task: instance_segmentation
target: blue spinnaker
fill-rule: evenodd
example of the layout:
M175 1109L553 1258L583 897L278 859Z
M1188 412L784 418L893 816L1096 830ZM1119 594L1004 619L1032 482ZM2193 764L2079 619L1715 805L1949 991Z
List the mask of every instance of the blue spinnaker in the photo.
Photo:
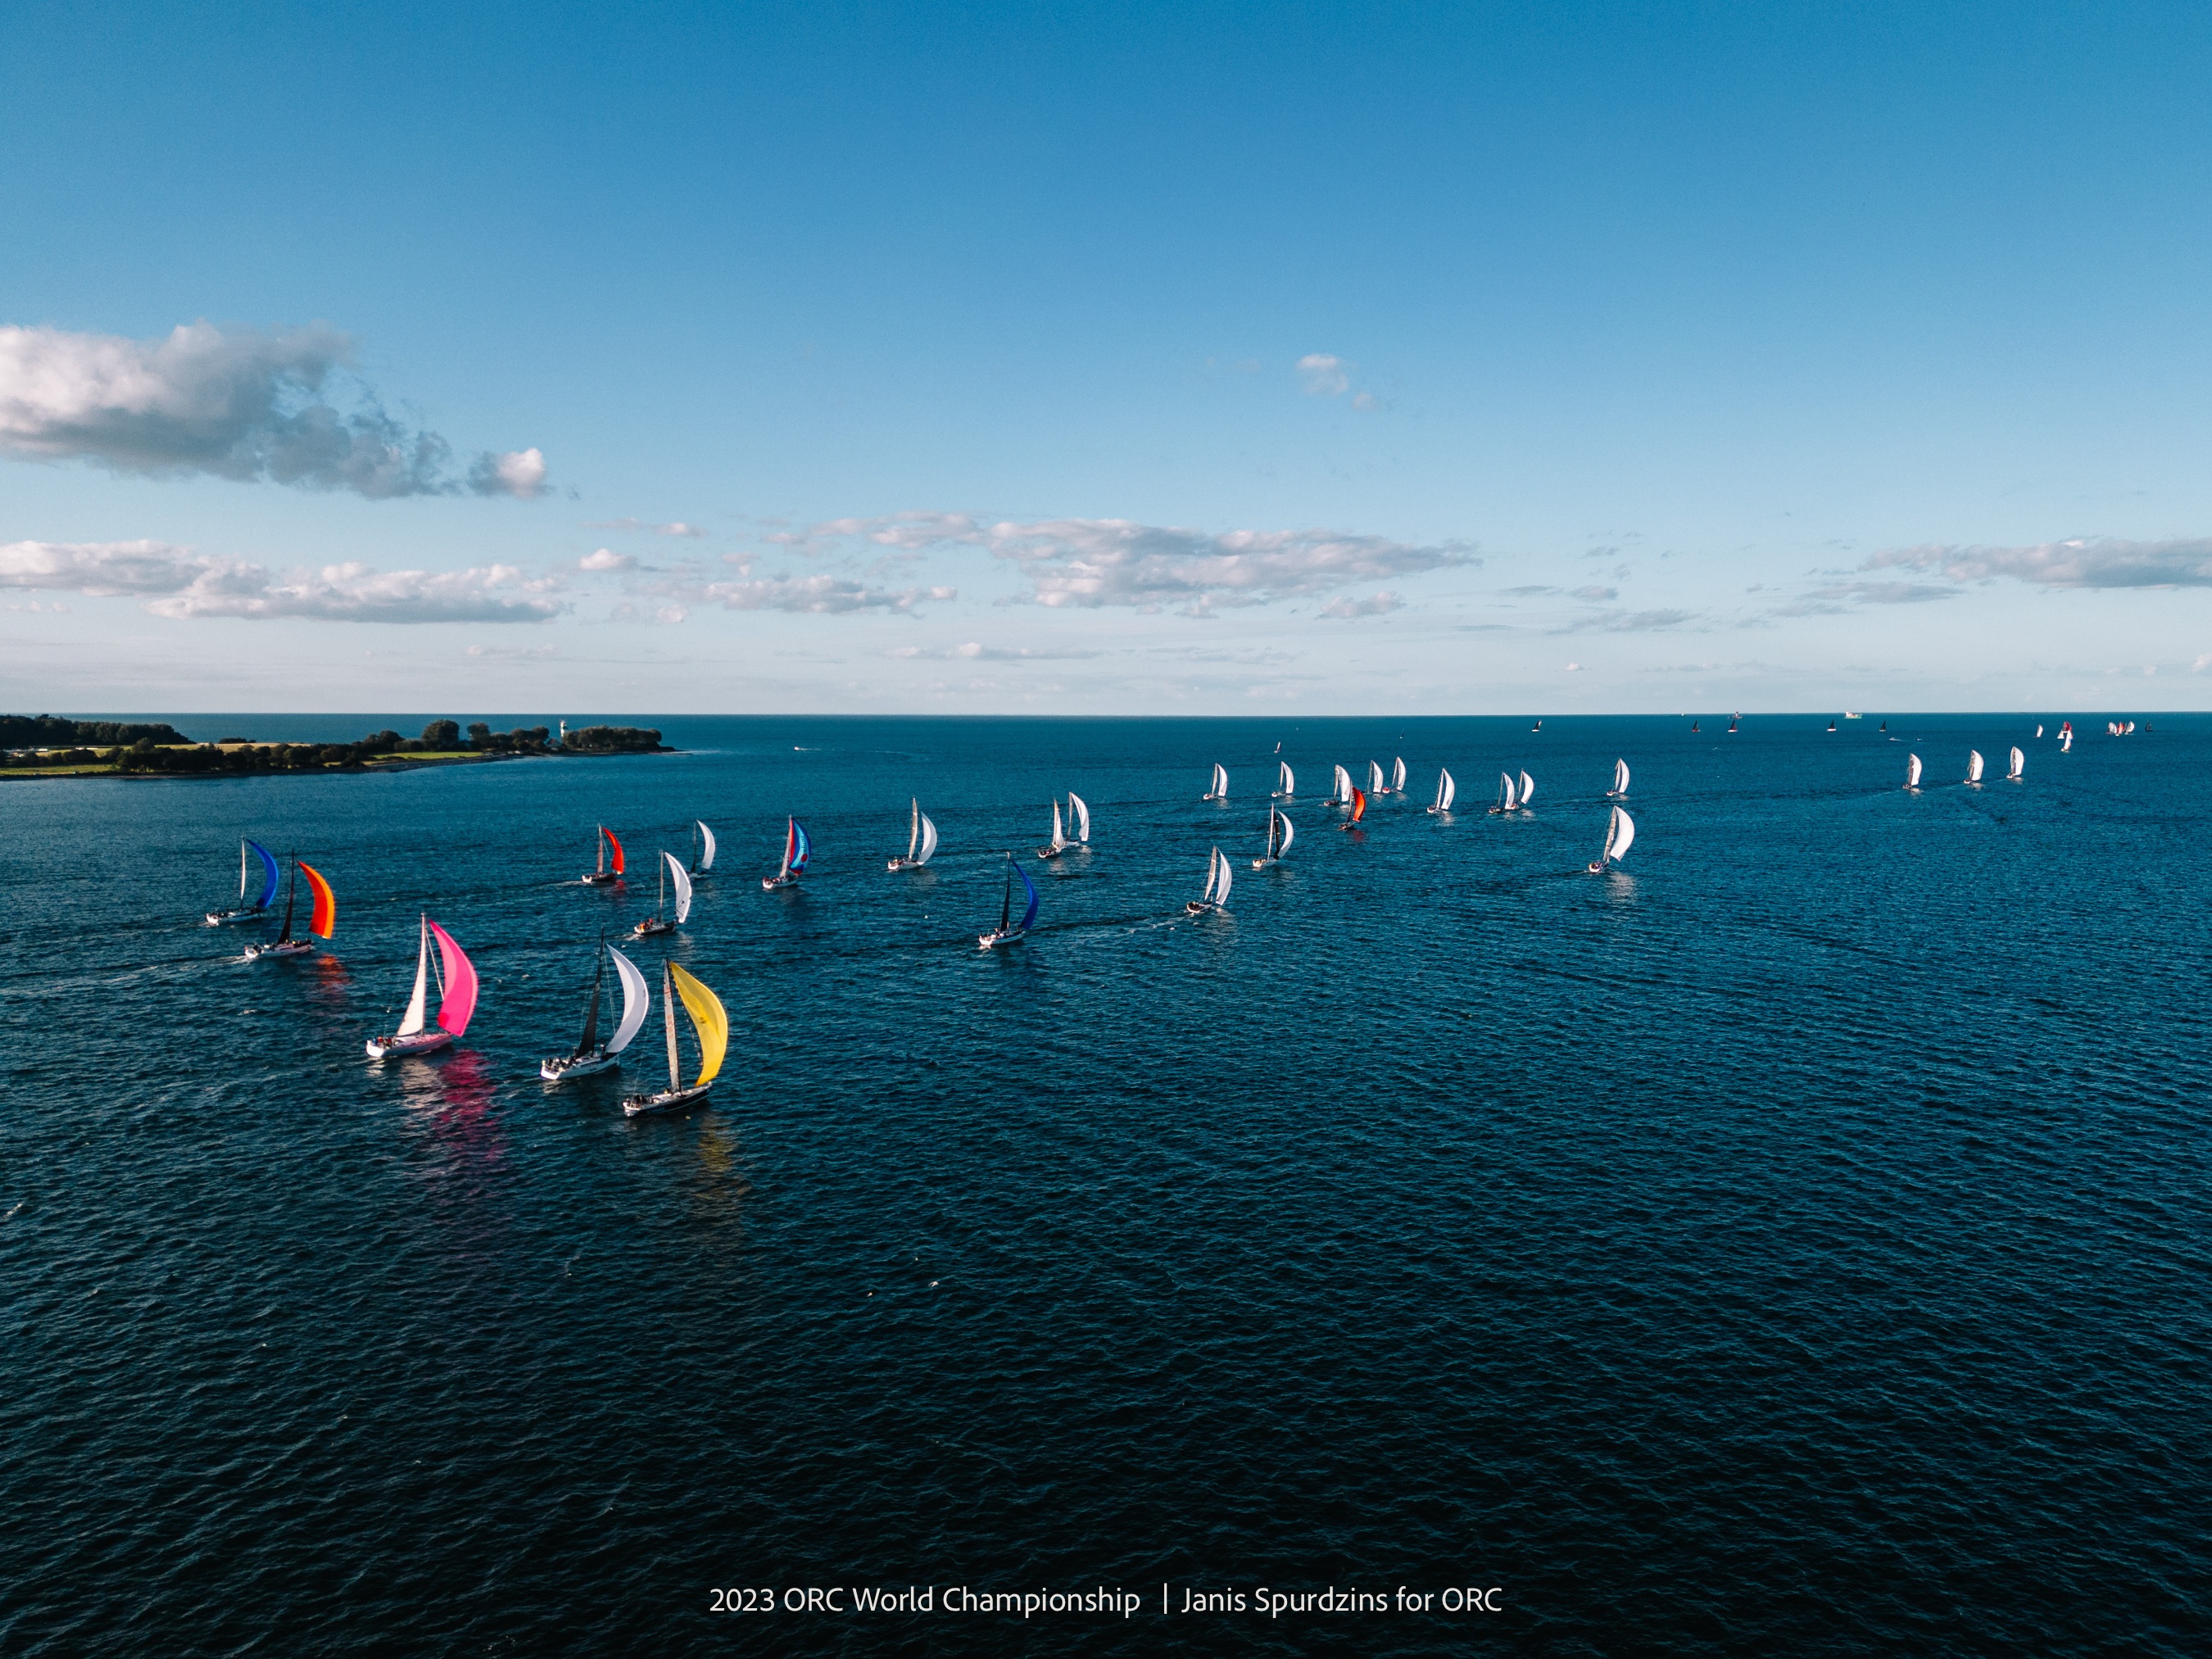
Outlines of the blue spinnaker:
M811 855L811 839L805 830L794 818L792 822L792 855L789 867L794 874L805 868Z
M264 886L256 903L256 908L266 909L272 904L280 884L278 863L270 852L248 838L246 843L260 859L264 867Z
M1039 905L1039 898L1037 891L1025 868L1018 864L1014 867L1019 875L1027 891L1027 904L1020 924L1022 931L1026 932L1035 924Z

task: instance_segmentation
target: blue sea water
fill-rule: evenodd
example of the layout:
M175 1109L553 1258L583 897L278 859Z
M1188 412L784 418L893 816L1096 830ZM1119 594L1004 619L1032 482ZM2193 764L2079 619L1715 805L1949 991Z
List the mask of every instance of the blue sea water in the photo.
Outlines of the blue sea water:
M2093 718L2070 757L2020 718L1887 716L1825 731L1822 719L1523 720L659 720L682 753L301 780L1 782L0 1650L9 1653L1200 1652L2185 1655L2212 1631L2212 1241L2204 1080L2212 719L2175 716L2117 741ZM702 817L723 852L672 951L726 1000L733 1042L708 1109L628 1121L617 1078L546 1087L534 1065L574 1042L595 938L649 911L653 892L579 885L603 820L642 870ZM337 939L306 963L241 965L240 933L198 925L234 888L240 834L305 855L337 889ZM714 1613L714 1591L860 1585L1134 1590L1138 1615ZM459 938L483 975L477 1018L450 1056L378 1066L361 1049L405 1000L422 910ZM1034 848L1067 787L1093 805L1093 850L1042 865L1040 932L991 954L1006 850ZM1330 768L1406 756L1411 783L1350 836L1322 805ZM1254 1613L1258 1586L1431 1594L1426 1612ZM1613 757L1627 757L1639 836L1624 874L1591 877ZM1290 861L1255 873L1277 743L1299 773ZM813 833L816 866L798 891L763 893L789 811ZM889 875L916 793L944 836L927 873ZM1185 919L1216 843L1237 861L1230 917ZM393 718L253 719L253 736L350 737ZM1247 1597L1248 1612L1161 1616L1160 1587ZM1486 816L1502 767L1536 777L1533 813ZM1442 1591L1496 1585L1498 1613L1445 1613ZM1462 812L1423 814L1439 763L1460 779ZM633 1051L632 1086L661 1063L656 1023ZM1986 787L1959 787L1970 744L1993 760ZM1231 769L1230 803L1200 802L1213 761ZM1929 763L1923 793L1899 789L1908 747Z

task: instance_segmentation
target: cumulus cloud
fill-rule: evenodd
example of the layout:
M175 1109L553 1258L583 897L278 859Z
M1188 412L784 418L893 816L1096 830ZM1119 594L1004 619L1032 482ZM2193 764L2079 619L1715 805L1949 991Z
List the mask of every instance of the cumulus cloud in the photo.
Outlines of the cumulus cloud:
M1296 366L1308 395L1340 396L1349 390L1351 365L1340 357L1331 354L1315 353L1300 358Z
M1056 609L1126 606L1152 612L1176 604L1188 615L1206 616L1216 605L1251 605L1323 592L1361 580L1391 580L1480 562L1461 543L1422 544L1328 530L1203 532L1117 520L1076 519L988 523L966 514L914 512L879 518L831 520L770 539L810 551L843 539L908 550L958 545L976 546L1018 566L1030 585L1023 599Z
M811 576L775 576L700 584L693 592L700 601L719 603L733 611L766 610L808 614L848 614L871 611L909 612L922 603L948 601L957 597L957 590L949 586L884 588L846 578L823 574Z
M592 572L615 572L627 570L635 567L637 562L632 556L617 553L608 548L600 548L584 556L579 562L579 568Z
M708 532L706 529L680 521L653 523L641 520L634 517L626 517L619 520L602 521L586 521L586 527L649 532L659 536L692 538L704 538Z
M258 564L205 556L164 543L142 541L106 544L15 543L0 546L0 586L139 598L149 611L169 617L296 618L383 623L467 622L501 623L546 621L565 609L551 579L531 579L518 568L497 564L459 572L379 571L353 562L276 576Z
M0 327L0 450L28 459L88 460L118 471L160 476L196 474L356 493L373 499L455 493L449 446L439 434L394 419L351 371L355 345L348 335L320 325L273 331L225 331L200 321L151 341L45 328ZM545 488L544 457L535 449L480 457L470 474L470 486L484 493L535 495ZM329 395L342 383L351 385L354 409L341 411Z
M1931 570L1959 583L2006 577L2051 587L2119 588L2212 586L2212 538L2185 538L2149 542L2081 538L2022 547L1924 546L1878 551L1862 568Z
M1553 631L1558 633L1591 631L1627 632L1635 631L1659 631L1680 627L1695 619L1695 612L1679 610L1649 610L1626 613L1603 612L1583 617Z
M888 653L896 659L942 658L955 660L1030 661L1092 659L1103 653L1095 650L1079 648L1060 648L1000 647L970 641L943 650L905 646Z
M1347 597L1337 599L1322 607L1320 613L1322 617L1346 619L1386 614L1401 608L1402 601L1395 592L1382 590L1365 600L1357 600Z

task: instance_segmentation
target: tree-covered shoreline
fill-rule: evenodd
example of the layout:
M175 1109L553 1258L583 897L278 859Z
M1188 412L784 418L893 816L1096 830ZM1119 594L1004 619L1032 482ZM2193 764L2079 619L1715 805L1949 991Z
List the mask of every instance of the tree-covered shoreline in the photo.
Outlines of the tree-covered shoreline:
M556 736L544 725L495 733L484 721L471 724L465 733L453 719L432 720L416 738L386 728L349 744L260 744L237 737L197 744L168 725L80 721L53 716L0 715L0 768L15 775L236 776L265 774L404 769L416 765L471 763L526 757L584 757L669 752L658 729L592 726Z

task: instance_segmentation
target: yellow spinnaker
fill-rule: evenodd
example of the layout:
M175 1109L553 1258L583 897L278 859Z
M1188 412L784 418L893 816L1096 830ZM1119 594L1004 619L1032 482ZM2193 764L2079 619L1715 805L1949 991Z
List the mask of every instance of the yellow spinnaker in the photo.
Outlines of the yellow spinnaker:
M726 1008L713 991L680 965L670 963L671 975L696 1031L701 1050L702 1067L694 1086L704 1085L713 1080L722 1065L726 1048L729 1027Z

